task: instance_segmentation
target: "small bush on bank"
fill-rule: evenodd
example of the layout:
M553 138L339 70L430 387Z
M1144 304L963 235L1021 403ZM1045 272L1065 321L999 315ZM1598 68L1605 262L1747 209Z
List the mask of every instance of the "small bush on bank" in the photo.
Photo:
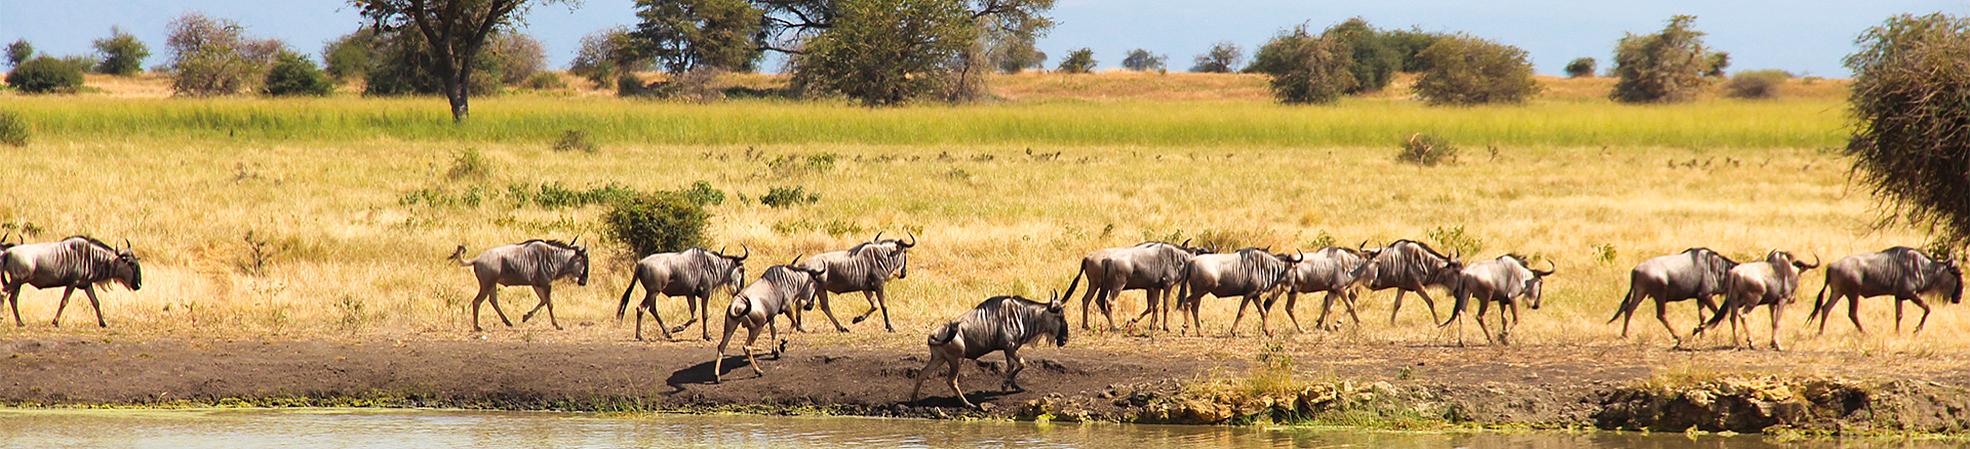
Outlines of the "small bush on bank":
M24 119L17 113L10 111L0 111L0 144L21 147L27 144L29 136L29 129Z
M1526 52L1518 48L1467 35L1448 35L1440 38L1420 55L1426 62L1427 67L1414 87L1416 94L1429 104L1470 105L1492 103L1516 103L1524 101L1539 90Z
M452 180L482 180L490 176L492 169L492 162L480 151L475 148L469 148L454 153L453 163L447 173L447 177Z
M663 252L681 251L701 244L703 240L703 230L710 216L701 206L674 192L661 192L640 196L617 203L604 217L604 227L609 239L629 247L639 256Z
M333 92L334 85L329 76L304 56L290 51L282 51L273 66L269 70L263 83L262 93L272 96L326 96Z
M1763 99L1776 97L1782 84L1791 78L1791 74L1782 70L1755 70L1736 73L1724 86L1724 91L1726 95L1733 98L1752 99Z
M1592 77L1596 72L1598 67L1597 62L1594 58L1588 57L1582 57L1570 61L1564 68L1566 74L1571 78L1575 78Z
M819 199L818 194L806 191L803 187L797 186L793 187L772 187L767 194L759 198L760 203L773 208L787 208L816 203Z
M1332 103L1345 93L1355 89L1357 82L1351 73L1352 59L1347 53L1348 49L1335 40L1313 35L1302 26L1273 38L1260 48L1253 64L1247 70L1267 74L1270 78L1270 86L1276 98L1286 104Z
M598 146L592 140L589 134L585 131L571 129L564 132L552 147L556 151L578 151L586 153L593 153L597 152Z
M74 93L83 85L82 67L47 56L39 56L18 64L6 77L6 83L18 91L28 94L61 93Z
M1092 50L1086 47L1070 51L1066 58L1062 60L1057 69L1059 72L1073 74L1083 74L1092 72L1097 63L1093 56Z

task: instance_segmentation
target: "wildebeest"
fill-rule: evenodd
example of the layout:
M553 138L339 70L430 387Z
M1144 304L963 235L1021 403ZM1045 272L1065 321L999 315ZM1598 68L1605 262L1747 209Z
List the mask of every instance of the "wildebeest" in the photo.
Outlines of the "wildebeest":
M1733 347L1737 347L1740 342L1737 337L1739 328L1743 328L1745 346L1751 346L1749 323L1745 316L1755 307L1761 305L1768 306L1771 317L1771 342L1773 350L1783 350L1776 337L1784 307L1793 301L1802 274L1819 266L1817 255L1813 264L1807 264L1798 260L1789 252L1773 250L1761 261L1741 264L1731 269L1726 284L1726 298L1721 308L1711 319L1695 329L1692 333L1693 338L1727 319L1731 320Z
M1025 391L1016 383L1016 376L1026 367L1017 351L1025 345L1050 336L1058 347L1064 347L1070 335L1061 296L1056 292L1048 302L1043 303L1016 296L997 296L987 299L959 318L939 326L932 331L927 340L929 351L928 361L917 375L910 401L918 399L924 381L939 363L946 363L949 383L952 391L966 407L975 407L959 388L959 368L961 360L976 359L997 351L1005 352L1007 364L1002 388L1008 391ZM1074 287L1071 283L1066 296L1072 296Z
M1264 249L1247 248L1232 253L1199 255L1193 258L1180 282L1178 309L1180 313L1188 313L1190 320L1185 329L1196 328L1197 335L1203 336L1199 311L1202 297L1208 294L1218 297L1241 297L1239 308L1229 333L1234 336L1248 304L1260 311L1262 333L1270 335L1264 306L1258 301L1261 295L1277 287L1303 258L1303 254L1273 254Z
M739 326L746 326L748 334L741 348L755 373L763 377L763 370L754 358L754 344L762 327L770 331L769 344L774 345L771 353L777 361L788 343L777 336L777 316L784 315L797 325L800 316L795 312L800 305L814 300L818 280L826 274L821 270L812 270L799 266L797 257L786 265L772 266L763 271L761 278L735 294L731 305L727 308L723 336L718 344L717 357L714 362L714 382L718 382L722 376L722 365L731 337Z
M1082 259L1075 277L1077 284L1083 275L1088 279L1088 288L1082 300L1082 329L1089 329L1089 308L1097 303L1111 331L1116 328L1112 311L1120 293L1127 290L1145 290L1145 308L1142 314L1128 323L1131 327L1145 316L1151 318L1150 326L1154 329L1161 321L1161 328L1167 331L1168 298L1185 265L1196 255L1208 253L1205 249L1189 247L1189 240L1174 245L1162 242L1146 242L1128 247L1101 249L1088 254Z
M1367 263L1362 264L1353 275L1356 286L1366 284L1371 292L1393 288L1398 290L1391 309L1390 323L1393 324L1406 293L1414 292L1423 299L1430 310L1432 323L1441 320L1434 308L1433 300L1426 291L1426 287L1433 285L1449 288L1457 280L1463 265L1457 255L1447 256L1420 242L1406 239L1394 242L1376 251Z
M1493 339L1483 318L1489 304L1495 302L1500 304L1499 316L1501 328L1495 342L1508 346L1510 329L1519 321L1518 309L1520 297L1526 299L1531 309L1536 310L1541 307L1543 292L1543 278L1556 272L1556 266L1544 271L1529 268L1527 258L1514 254L1508 254L1492 260L1475 263L1462 269L1458 280L1451 291L1455 299L1451 317L1438 327L1447 326L1453 322L1457 323L1458 345L1464 345L1461 316L1471 298L1480 302L1475 317L1489 344Z
M1294 312L1297 296L1303 293L1326 292L1316 327L1324 329L1331 309L1337 298L1342 301L1355 325L1359 327L1360 321L1355 311L1356 290L1352 288L1354 272L1372 256L1356 248L1328 247L1305 255L1305 259L1290 272L1281 288L1276 290L1264 303L1265 310L1269 311L1272 304L1282 293L1288 296L1284 308L1296 331L1303 331Z
M907 252L918 243L913 233L907 243L899 239L882 239L879 232L875 239L852 247L847 250L824 253L809 257L804 266L810 269L824 271L821 290L817 294L821 309L838 332L849 332L832 313L829 298L831 294L862 292L870 305L870 310L852 320L851 324L861 322L880 309L883 317L885 331L895 332L888 313L885 287L892 275L897 279L907 278Z
M1627 338L1631 317L1643 300L1653 298L1655 302L1656 316L1677 344L1681 345L1681 334L1672 327L1666 318L1666 303L1694 299L1697 305L1697 323L1702 324L1706 309L1714 314L1719 309L1712 297L1723 293L1729 270L1739 264L1709 248L1695 247L1676 254L1653 257L1637 265L1630 273L1631 286L1608 323L1620 318L1623 322L1622 337Z
M620 321L638 284L645 289L644 299L636 307L635 339L643 340L642 331L643 315L646 311L654 318L666 340L671 339L674 332L681 332L692 324L701 322L702 339L709 341L708 301L718 286L725 286L730 293L735 294L746 279L744 261L750 254L749 248L742 246L743 254L734 256L699 248L692 248L681 252L652 254L638 261L632 272L632 277L620 299L617 317ZM657 295L686 297L689 319L675 328L667 328L658 312Z
M1809 324L1815 317L1820 321L1818 334L1822 334L1835 305L1844 298L1848 299L1849 316L1858 331L1866 333L1858 318L1859 299L1867 297L1895 296L1896 333L1900 334L1904 302L1914 302L1924 312L1914 332L1919 334L1925 325L1931 309L1921 297L1924 293L1944 295L1952 304L1960 303L1963 291L1962 274L1958 261L1954 259L1939 261L1916 249L1898 246L1878 252L1848 256L1828 265L1825 282L1808 317ZM1829 290L1832 299L1827 301Z
M99 327L107 327L95 289L96 285L115 282L133 291L139 290L142 284L141 265L127 239L120 249L86 236L71 236L55 242L11 245L0 251L0 292L4 292L0 300L11 301L11 311L18 326L25 326L19 314L20 291L24 285L40 289L64 287L64 292L51 324L58 327L61 316L73 292L79 289L84 292L96 314Z
M578 286L586 286L589 278L589 259L586 247L578 245L578 238L566 243L555 240L533 240L490 248L469 260L463 259L467 247L461 244L449 258L461 266L471 267L479 284L479 290L472 303L473 330L480 333L479 314L481 303L490 301L497 315L509 327L513 326L497 302L498 286L532 286L540 301L535 308L523 315L523 324L545 306L552 326L560 330L551 299L552 281L573 276Z

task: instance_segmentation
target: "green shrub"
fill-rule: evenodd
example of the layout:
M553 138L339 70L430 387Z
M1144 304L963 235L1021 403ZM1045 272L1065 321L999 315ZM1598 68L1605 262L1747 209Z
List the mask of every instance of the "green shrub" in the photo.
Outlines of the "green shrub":
M285 48L278 40L252 38L246 35L244 27L231 20L211 18L197 13L190 13L173 20L166 43L172 55L170 66L174 92L179 95L202 96L235 94L249 89L253 83L264 80L266 72Z
M611 88L620 74L653 68L654 60L649 58L640 58L635 56L635 41L626 27L618 26L599 30L582 38L576 57L570 62L569 73L589 80L599 88Z
M1083 47L1079 49L1071 50L1065 58L1064 57L1056 69L1060 72L1072 74L1084 74L1092 72L1097 63L1090 48Z
M366 74L372 65L372 49L375 38L374 28L365 27L326 43L322 53L326 73L338 81L346 81Z
M695 182L690 188L678 192L688 200L695 204L702 206L714 206L722 204L725 199L725 193L715 188L707 181L700 180Z
M805 191L803 187L797 186L793 187L772 187L767 194L759 198L760 203L773 208L785 208L816 203L819 199L818 194Z
M1400 145L1401 149L1396 158L1400 162L1408 163L1423 166L1434 166L1446 163L1454 162L1460 150L1453 145L1433 135L1421 133L1417 133L1412 135Z
M1852 134L1843 153L1853 159L1852 176L1889 207L1883 225L1896 220L1930 232L1932 237L1959 247L1970 240L1970 179L1963 175L1970 172L1970 109L1963 100L1970 97L1970 70L1964 70L1963 62L1970 59L1970 18L1939 14L1900 15L1864 32L1858 41L1859 50L1846 58L1845 64L1855 75L1849 98L1854 122L1849 128Z
M325 96L331 94L335 86L328 76L311 61L299 54L289 51L282 51L277 60L267 73L263 84L262 93L272 96Z
M1618 101L1638 103L1645 102L1678 102L1693 98L1703 87L1706 74L1719 69L1719 57L1703 44L1704 33L1690 28L1695 16L1679 15L1672 18L1663 30L1655 34L1639 35L1629 34L1618 42L1613 73L1619 78L1610 97Z
M1736 73L1724 86L1725 94L1730 97L1748 99L1762 99L1776 97L1779 89L1784 82L1792 78L1791 74L1782 70L1754 70Z
M911 100L932 97L951 99L951 94L965 87L963 75L971 60L983 29L967 9L968 2L912 0L833 0L835 14L826 30L803 41L802 53L793 57L794 72L791 82L799 91L823 95L838 95L855 100L866 106L896 105Z
M1363 19L1356 17L1335 25L1323 31L1321 37L1334 42L1343 47L1350 61L1348 68L1355 82L1345 93L1352 94L1378 91L1388 86L1393 80L1393 74L1403 66L1403 56L1382 33L1372 27Z
M1480 239L1467 233L1462 225L1448 227L1436 227L1426 231L1426 238L1432 242L1434 247L1466 259L1466 263L1470 262L1469 258L1473 257L1484 249L1484 242Z
M125 76L133 75L141 71L141 64L150 54L148 47L138 39L118 27L113 27L111 37L95 40L92 45L103 56L96 68L97 73Z
M585 131L572 129L564 132L558 140L554 143L553 148L556 151L578 151L588 153L595 153L598 147L591 139L589 134Z
M1517 103L1536 93L1539 87L1533 77L1533 70L1525 50L1471 36L1458 34L1442 37L1420 54L1429 68L1424 71L1414 87L1416 94L1429 104L1467 105L1493 103Z
M55 93L74 93L83 85L82 67L47 56L39 56L18 64L6 77L6 84L23 93L32 94Z
M26 145L29 137L29 131L26 121L19 114L12 111L0 111L0 144L9 145L19 147Z
M1356 90L1357 83L1352 73L1352 59L1346 47L1332 39L1309 34L1303 25L1291 31L1276 36L1261 47L1249 71L1264 73L1270 77L1270 87L1277 99L1288 104L1331 103L1345 93Z
M1125 58L1122 62L1123 67L1128 70L1140 72L1153 71L1166 71L1166 57L1156 55L1145 49L1138 48L1128 52Z
M482 180L490 176L492 169L492 162L481 152L475 148L469 148L454 153L453 163L447 173L448 178L454 180L474 179Z
M1243 59L1243 51L1238 45L1232 42L1226 41L1216 43L1205 53L1195 57L1193 66L1189 71L1200 73L1232 73Z
M1439 33L1426 32L1414 28L1407 30L1388 30L1380 32L1380 38L1399 55L1401 63L1400 72L1415 73L1428 69L1427 64L1419 56L1422 51L1431 45L1443 35Z
M681 251L702 244L704 228L710 216L701 206L676 193L662 192L638 196L632 199L619 202L604 216L604 227L609 239L629 247L639 256L663 252Z
M1570 61L1564 68L1566 74L1571 78L1580 78L1593 76L1597 70L1597 61L1591 57L1581 57Z
M524 84L527 88L535 90L553 90L564 89L568 87L566 82L558 75L554 73L545 71L541 71L528 78Z

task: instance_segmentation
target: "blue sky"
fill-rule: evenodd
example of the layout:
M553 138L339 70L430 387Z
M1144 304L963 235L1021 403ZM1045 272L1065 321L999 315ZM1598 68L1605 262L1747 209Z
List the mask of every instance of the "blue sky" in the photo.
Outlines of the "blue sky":
M1127 50L1140 47L1169 56L1171 69L1188 68L1191 57L1218 41L1234 41L1249 51L1280 30L1305 22L1318 29L1356 15L1384 28L1419 27L1428 31L1460 31L1526 48L1540 73L1554 74L1573 57L1591 56L1606 62L1614 42L1626 32L1655 31L1673 14L1695 14L1711 45L1732 54L1734 69L1775 68L1821 76L1847 76L1839 60L1853 49L1852 40L1861 31L1895 14L1938 12L1970 16L1970 3L1959 0L1752 0L1601 1L1587 0L1396 0L1360 2L1268 0L1059 0L1053 15L1061 24L1040 42L1041 49L1057 57L1072 48L1092 47L1103 67L1115 67ZM130 0L0 0L0 42L25 37L40 50L59 55L91 52L90 43L118 24L150 44L155 53L145 66L160 63L166 24L175 16L191 10L238 20L254 35L279 38L300 51L318 53L322 43L361 25L354 11L340 0L212 0L190 1ZM545 44L551 66L565 66L582 35L604 27L634 23L633 2L626 0L585 0L579 8L556 5L538 7L528 15L525 31Z

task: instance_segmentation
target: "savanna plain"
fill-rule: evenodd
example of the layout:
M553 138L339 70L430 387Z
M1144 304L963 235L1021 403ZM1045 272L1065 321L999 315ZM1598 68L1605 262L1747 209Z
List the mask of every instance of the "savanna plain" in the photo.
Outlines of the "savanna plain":
M253 404L434 406L592 410L691 410L1185 422L1286 422L1400 427L1475 426L1681 428L1640 418L1639 402L1667 411L1696 394L1805 406L1801 416L1743 411L1720 398L1714 430L1962 432L1947 404L1963 405L1970 317L1940 299L1921 334L1911 335L1919 309L1895 332L1892 300L1865 300L1860 335L1839 311L1823 336L1803 322L1822 272L1808 273L1778 332L1788 350L1730 350L1726 331L1675 348L1647 303L1637 311L1627 337L1611 316L1640 260L1703 245L1744 261L1776 248L1823 260L1927 241L1922 230L1877 225L1878 206L1865 187L1849 182L1844 81L1790 80L1777 100L1706 99L1675 105L1622 105L1604 99L1610 80L1541 78L1545 93L1522 106L1430 107L1409 99L1402 81L1385 93L1312 108L1271 103L1261 77L1244 75L1036 74L996 78L994 102L871 109L830 102L743 98L708 104L623 100L581 91L523 92L474 100L471 119L453 126L440 99L374 99L345 94L312 100L154 98L146 81L105 82L99 92L49 98L0 94L0 108L20 114L34 131L27 147L0 147L0 226L39 242L79 233L134 245L144 265L144 289L103 293L103 329L78 293L60 328L49 325L62 292L27 290L19 304L25 327L0 325L0 400L24 406ZM1068 347L1028 349L1027 393L996 393L993 373L967 368L965 385L998 408L962 412L942 389L930 401L906 402L928 330L992 295L1065 292L1080 257L1092 250L1158 240L1285 251L1388 242L1405 237L1460 251L1471 261L1517 252L1555 264L1540 310L1524 309L1512 346L1488 345L1473 327L1461 348L1413 295L1390 323L1392 291L1361 293L1359 323L1318 331L1319 296L1300 298L1297 331L1275 304L1264 336L1252 315L1229 337L1236 298L1204 299L1204 338L1144 329L1082 330L1080 292L1068 300L1073 332ZM614 313L636 255L603 237L598 192L688 190L701 182L724 196L708 208L707 247L750 250L749 275L797 256L845 248L875 236L916 235L907 278L889 284L891 334L876 320L846 324L869 307L857 294L834 296L833 309L853 333L835 333L817 311L806 313L808 333L783 332L791 351L781 360L762 359L764 378L731 367L723 385L706 383L714 350L695 326L670 341L639 342ZM518 322L536 300L526 288L500 294L513 328L484 310L485 332L471 332L472 275L445 256L533 238L580 238L595 254L589 286L556 286L557 331L541 318ZM1911 387L1937 400L1860 417L1824 411L1822 395L1845 388L1882 398ZM1426 167L1396 161L1397 144L1416 132L1436 135L1460 148L1452 163ZM1678 334L1688 335L1696 306L1679 301L1667 313ZM1143 309L1142 293L1127 292L1114 310L1120 323ZM776 187L812 195L781 208L761 202ZM569 130L584 134L594 152L554 148ZM674 325L687 315L682 300L663 299L658 310ZM1364 399L1308 406L1313 390ZM1272 401L1285 391L1303 403L1279 414ZM1762 308L1751 321L1760 344L1769 328ZM1436 314L1449 314L1448 293L1434 289Z

